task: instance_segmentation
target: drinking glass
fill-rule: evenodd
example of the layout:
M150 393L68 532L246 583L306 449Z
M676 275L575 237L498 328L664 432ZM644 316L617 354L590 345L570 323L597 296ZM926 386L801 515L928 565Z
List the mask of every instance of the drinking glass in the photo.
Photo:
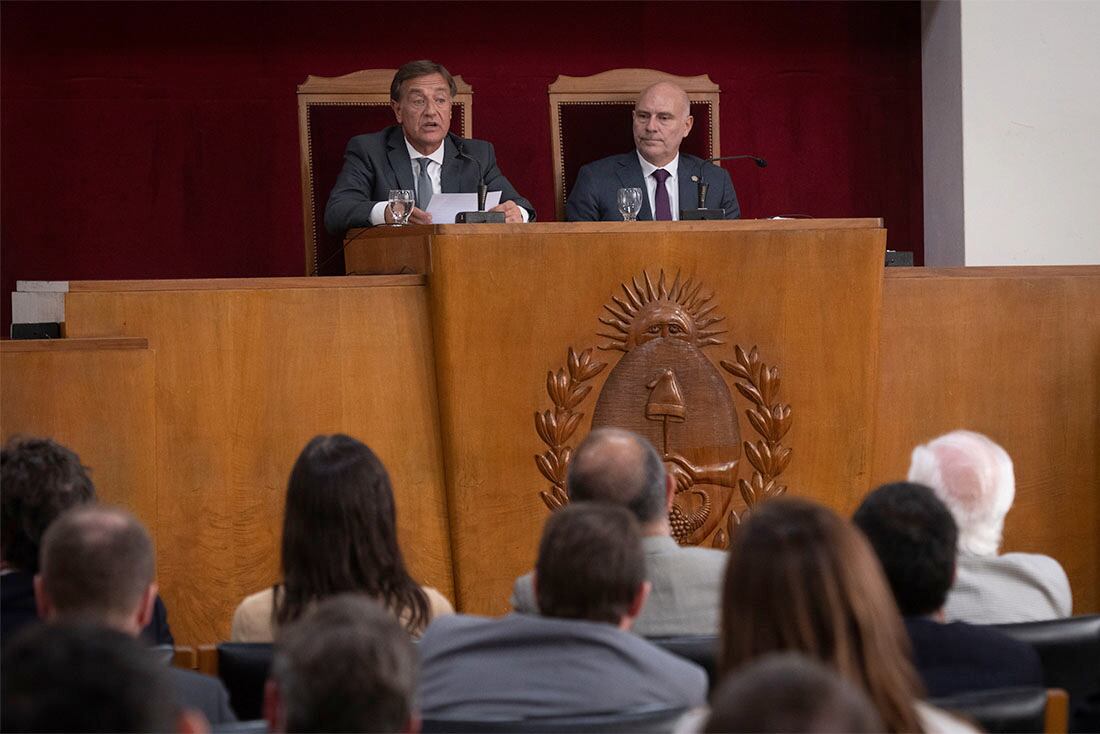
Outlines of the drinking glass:
M395 190L389 190L387 206L393 219L393 226L400 226L408 224L409 219L415 200L413 191L407 189Z
M624 221L636 221L642 205L642 197L643 193L641 188L633 187L628 188L619 188L617 200L619 209Z

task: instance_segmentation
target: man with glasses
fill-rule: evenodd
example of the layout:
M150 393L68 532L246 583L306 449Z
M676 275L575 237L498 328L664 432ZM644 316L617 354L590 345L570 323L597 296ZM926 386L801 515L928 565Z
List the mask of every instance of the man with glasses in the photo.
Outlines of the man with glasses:
M693 122L688 96L680 87L668 82L660 82L644 89L633 110L633 129L636 151L612 156L587 164L581 168L567 200L566 217L567 221L621 221L617 195L619 188L640 188L645 193L638 220L678 220L680 209L695 208L698 204L698 182L700 178L709 185L705 203L707 208L722 208L727 220L741 217L738 201L728 172L697 157L680 153L681 142L691 131Z
M375 133L356 136L349 141L342 170L330 195L325 212L325 227L331 234L340 235L350 228L392 223L392 215L387 207L388 192L393 189L408 189L416 192L416 202L408 222L415 224L433 224L427 209L432 195L439 193L476 193L481 178L490 191L501 191L500 204L490 210L503 212L509 223L534 221L535 212L530 202L520 196L498 167L493 146L485 141L461 138L449 133L453 100L457 90L453 77L442 65L426 60L405 63L395 75L389 90L397 124Z

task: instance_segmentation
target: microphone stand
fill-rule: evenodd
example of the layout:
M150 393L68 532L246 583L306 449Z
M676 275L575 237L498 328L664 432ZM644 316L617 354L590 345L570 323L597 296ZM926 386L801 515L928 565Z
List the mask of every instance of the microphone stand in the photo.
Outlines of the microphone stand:
M501 212L491 212L485 211L486 201L488 192L480 162L465 152L460 138L454 137L459 157L472 161L477 165L478 175L477 202L478 208L477 212L459 212L455 218L455 223L483 224L488 223L505 223L505 214Z
M717 157L704 160L700 167L699 174L691 178L697 182L698 192L697 209L682 209L680 213L680 220L710 220L725 219L725 210L721 208L706 208L706 197L710 184L704 180L705 166L719 161L749 158L753 160L759 168L767 167L767 160L753 155L743 154Z

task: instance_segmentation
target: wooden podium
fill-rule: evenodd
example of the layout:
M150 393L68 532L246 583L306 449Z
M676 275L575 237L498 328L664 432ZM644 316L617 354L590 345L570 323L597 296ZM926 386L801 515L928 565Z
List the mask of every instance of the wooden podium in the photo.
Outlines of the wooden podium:
M1100 392L1100 268L882 268L886 233L878 220L488 225L386 228L351 233L346 260L356 272L404 274L339 277L70 282L65 299L66 339L46 343L0 341L0 432L53 435L79 452L104 499L133 509L155 535L159 584L179 644L211 643L228 637L232 611L242 598L279 580L279 545L286 480L298 452L315 433L349 432L374 448L393 476L401 547L414 576L452 598L463 612L505 613L513 579L530 568L566 454L592 426L614 421L641 431L715 480L684 500L711 501L709 518L696 527L701 505L685 503L683 526L709 544L723 541L722 510L739 512L771 483L848 514L873 485L903 478L912 446L957 427L983 431L1005 446L1014 461L1018 487L1002 550L1047 553L1062 562L1072 582L1076 613L1096 612L1100 599L1100 425L1095 418ZM730 401L699 406L700 384ZM684 452L678 432L691 429L696 453ZM768 444L768 456L752 454L744 444ZM739 368L756 346L756 367ZM652 360L673 350L678 360Z
M740 443L768 442L748 421L745 410L760 409L737 388L738 377L721 365L737 363L737 346L780 372L780 384L767 395L767 411L790 406L789 431L770 447L791 452L781 473L759 472L758 492L772 479L792 494L810 496L845 510L868 490L885 239L880 220L788 220L719 222L451 225L360 230L349 233L345 255L349 273L421 273L427 275L456 593L461 608L494 614L506 612L510 584L531 563L547 509L539 492L554 493L549 477L564 478L564 453L587 434L600 399L613 422L647 434L659 447L665 435L711 457L709 463L738 460L738 470L684 503L683 520L706 511L708 520L694 530L693 542L721 545L728 536L728 508L740 513L747 504L739 480L753 482L754 469ZM665 341L686 346L682 353L620 351L605 334L623 336L606 323L616 315L632 322L675 302L674 283L711 298L694 310L679 304L693 325L713 336ZM686 419L668 424L645 416L649 373L668 367L683 385ZM708 405L706 384L725 385L735 405ZM583 362L606 366L585 380ZM548 386L548 373L560 373L558 386ZM617 383L613 397L603 389L609 379ZM614 378L621 357L625 372Z

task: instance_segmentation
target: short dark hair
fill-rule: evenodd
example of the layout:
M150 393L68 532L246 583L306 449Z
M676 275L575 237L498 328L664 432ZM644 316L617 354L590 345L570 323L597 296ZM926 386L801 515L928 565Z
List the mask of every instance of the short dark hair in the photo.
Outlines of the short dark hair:
M21 630L5 648L2 661L0 727L5 731L40 732L173 732L178 711L166 669L142 643L126 634L104 627L89 625L49 625L35 624Z
M638 524L628 511L618 506L595 503L572 503L552 514L545 525L538 553L535 582L538 605L543 616L617 623L628 613L640 586L645 582L645 561Z
M958 530L951 513L928 486L905 481L880 486L865 498L853 516L853 521L868 538L882 566L901 613L906 616L926 615L941 609L954 579Z
M362 442L343 434L315 436L301 452L288 479L281 550L284 587L274 606L275 621L280 625L293 621L317 600L343 592L362 592L378 598L403 620L411 633L420 633L431 617L427 597L408 572L398 543L395 504L389 475L378 456Z
M48 526L64 511L74 506L94 501L95 490L86 470L75 453L51 439L34 437L14 437L8 441L0 452L0 557L13 568L30 573L38 571L40 541Z
M118 508L99 506L90 506L75 509L64 514L47 530L42 543L41 573L43 585L59 614L67 617L78 616L103 623L113 616L130 614L135 610L155 576L155 561L152 541L142 524L130 513Z
M866 694L856 686L822 664L798 653L789 652L769 654L749 663L726 677L711 695L711 711L704 732L807 732L869 734L884 731L884 725Z
M665 516L667 512L665 485L666 475L664 465L652 444L642 436L623 429L606 427L592 430L578 447L570 463L567 479L567 490L572 501L605 502L622 506L629 510L641 524L647 523Z
M276 644L271 676L279 685L286 712L286 730L293 732L367 731L376 732L398 732L408 723L417 680L417 659L411 640L391 613L378 603L361 594L341 594L324 600L299 619L281 631Z
M435 74L440 74L447 83L452 97L457 96L457 87L453 77L445 67L435 62L426 59L406 62L396 72L391 83L390 92L391 100L400 102L403 83L408 80L419 77Z

